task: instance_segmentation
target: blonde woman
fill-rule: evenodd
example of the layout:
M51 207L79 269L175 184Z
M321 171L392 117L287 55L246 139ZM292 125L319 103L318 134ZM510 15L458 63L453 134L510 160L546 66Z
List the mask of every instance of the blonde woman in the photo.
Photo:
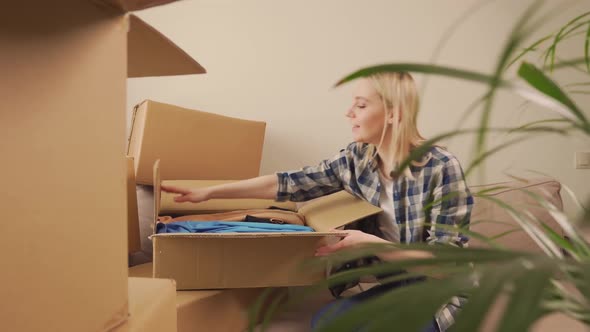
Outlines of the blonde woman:
M316 165L219 186L192 190L168 186L161 187L165 191L180 194L174 199L178 202L199 202L214 198L255 198L274 199L278 201L304 201L343 190L382 208L384 212L379 215L372 234L356 230L347 230L347 236L334 245L318 248L316 255L326 255L358 244L390 242L401 243L426 242L430 244L447 243L463 246L467 245L467 238L456 232L435 227L439 224L458 226L469 222L473 199L465 182L462 169L456 157L442 148L433 146L420 162L415 162L398 175L397 169L400 163L408 157L413 148L421 145L424 141L417 128L418 97L415 83L410 73L401 72L375 75L358 80L354 93L352 107L345 112L352 127L353 142L335 156ZM343 313L354 304L393 288L418 281L413 279L408 281L378 286L356 296L340 300L316 314L312 322L312 327ZM433 320L423 331L445 331L454 321L454 317L461 305L459 298L454 298L437 312ZM378 257L387 260L424 257L425 253L412 251L400 251ZM432 202L436 202L425 211L424 206Z

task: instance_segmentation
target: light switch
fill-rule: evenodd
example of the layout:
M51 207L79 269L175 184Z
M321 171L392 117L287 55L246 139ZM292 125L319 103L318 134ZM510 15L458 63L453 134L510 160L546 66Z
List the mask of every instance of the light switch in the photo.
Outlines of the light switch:
M575 168L578 169L590 169L590 152L586 151L582 152L576 152L575 155Z

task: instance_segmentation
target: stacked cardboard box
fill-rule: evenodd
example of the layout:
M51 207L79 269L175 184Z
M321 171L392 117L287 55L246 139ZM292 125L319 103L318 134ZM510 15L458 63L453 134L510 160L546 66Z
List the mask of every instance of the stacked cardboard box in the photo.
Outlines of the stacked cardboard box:
M171 1L105 0L73 0L39 1L4 1L0 13L0 133L0 154L2 158L3 188L0 192L0 205L6 229L11 232L0 243L3 258L0 295L4 304L0 313L3 331L106 331L130 322L127 268L127 229L125 135L126 78L135 77L205 73L201 66L157 31L128 12ZM149 287L140 287L135 293L147 292ZM175 330L171 324L160 331Z
M248 322L246 313L256 298L268 287L307 285L325 278L325 269L302 270L301 266L314 255L315 249L322 244L337 240L342 234L327 231L381 210L345 193L341 192L302 206L298 211L306 217L307 224L318 232L310 233L187 234L152 234L154 263L130 267L130 275L170 278L176 281L177 293L178 331L201 329L211 331L242 331ZM258 176L264 139L265 123L238 119L147 100L135 107L127 155L133 158L137 180L142 186L153 185L152 212L140 211L143 228L147 222L154 231L158 215L183 215L275 206L297 211L297 204L253 199L214 200L197 204L173 202L172 196L161 192L161 183L190 187L208 186Z
M176 291L175 306L178 332L203 331L217 332L238 331L244 331L251 322L249 312L261 296L265 296L267 305L270 301L286 298L286 289L279 288L270 290L262 288L246 288L242 289L209 290L193 291ZM153 268L151 263L134 266L129 269L129 277L151 277Z

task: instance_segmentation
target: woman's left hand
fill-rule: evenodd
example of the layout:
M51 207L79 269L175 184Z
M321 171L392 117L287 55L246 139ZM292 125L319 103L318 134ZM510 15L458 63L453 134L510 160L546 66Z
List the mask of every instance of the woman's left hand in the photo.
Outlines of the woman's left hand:
M336 232L344 232L348 234L338 242L334 244L321 247L316 250L315 256L325 256L342 249L351 247L357 245L371 243L382 243L386 241L376 236L357 230L345 230L341 231L339 230Z

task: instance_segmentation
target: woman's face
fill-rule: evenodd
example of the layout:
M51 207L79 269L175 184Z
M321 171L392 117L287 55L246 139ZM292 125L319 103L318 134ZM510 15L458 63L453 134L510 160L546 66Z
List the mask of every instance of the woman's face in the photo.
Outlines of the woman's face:
M345 113L349 119L352 126L352 134L355 142L370 143L378 146L381 139L381 135L385 124L384 105L379 95L368 79L360 79L355 87L353 97L353 106Z

